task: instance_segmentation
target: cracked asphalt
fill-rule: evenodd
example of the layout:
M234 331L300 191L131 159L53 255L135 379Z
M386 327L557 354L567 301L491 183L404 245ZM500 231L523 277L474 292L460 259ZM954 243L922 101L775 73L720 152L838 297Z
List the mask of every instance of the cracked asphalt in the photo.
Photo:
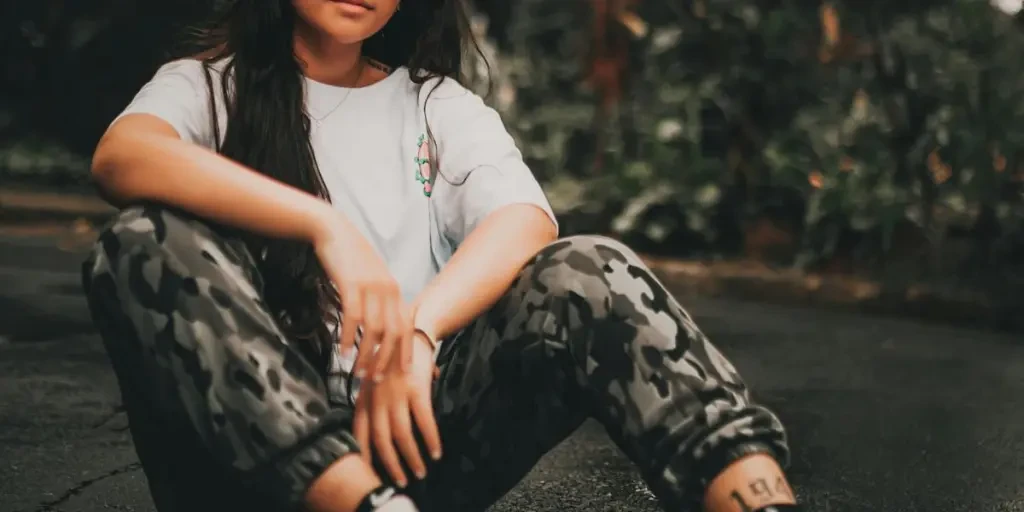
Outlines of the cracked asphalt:
M794 452L791 474L797 491L812 511L1024 512L1024 341L1011 336L854 315L768 305L683 298L706 331L735 363L763 402L774 408L789 426ZM78 291L77 267L82 256L51 236L0 236L0 512L35 512L152 511L143 473L138 469L123 415L117 413L117 388ZM589 424L547 457L519 487L492 509L496 512L565 511L654 511L657 507L631 467L596 424Z

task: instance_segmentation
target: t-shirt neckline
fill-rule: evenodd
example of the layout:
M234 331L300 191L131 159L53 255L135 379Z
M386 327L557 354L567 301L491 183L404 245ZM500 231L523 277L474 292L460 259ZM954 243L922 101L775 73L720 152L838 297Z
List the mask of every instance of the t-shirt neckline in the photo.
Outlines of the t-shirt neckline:
M372 84L361 87L348 87L329 84L321 82L304 75L303 77L311 93L323 92L329 95L333 94L342 93L352 94L357 93L367 93L380 88L386 88L388 84L398 79L402 76L407 76L407 70L403 67L399 67L382 79Z

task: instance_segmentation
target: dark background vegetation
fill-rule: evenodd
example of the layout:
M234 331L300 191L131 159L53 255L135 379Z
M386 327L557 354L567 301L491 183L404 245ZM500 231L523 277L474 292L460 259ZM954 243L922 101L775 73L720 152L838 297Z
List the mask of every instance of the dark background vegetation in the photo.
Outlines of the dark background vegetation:
M787 0L473 0L484 49L490 63L490 101L503 113L569 230L614 233L646 252L687 258L736 259L818 271L862 274L898 283L924 282L1015 291L1024 281L1024 124L1024 22L982 0L863 0L843 2ZM88 189L87 157L104 128L154 71L183 27L202 18L213 0L144 1L140 0L21 1L0 4L0 184ZM485 75L473 68L474 84Z

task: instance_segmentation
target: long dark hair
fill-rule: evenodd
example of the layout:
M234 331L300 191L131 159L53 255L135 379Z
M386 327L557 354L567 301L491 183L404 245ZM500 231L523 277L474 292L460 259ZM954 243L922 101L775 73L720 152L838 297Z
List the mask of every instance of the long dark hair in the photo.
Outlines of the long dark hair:
M210 23L192 32L194 36L188 55L199 54L203 60L211 99L210 108L219 153L275 179L330 201L330 196L322 179L310 140L310 122L304 103L302 64L294 54L293 41L297 15L291 0L230 0L219 4ZM302 342L304 352L318 360L325 369L331 353L323 348L336 341L327 327L341 309L340 299L309 244L238 233L256 259L262 277L264 300L288 338ZM407 0L383 29L363 43L363 55L391 67L406 66L413 81L421 85L432 78L461 80L464 59L470 50L478 50L470 34L466 10L461 0ZM227 129L222 141L215 110L218 96L227 108ZM215 92L212 65L225 60L221 90Z

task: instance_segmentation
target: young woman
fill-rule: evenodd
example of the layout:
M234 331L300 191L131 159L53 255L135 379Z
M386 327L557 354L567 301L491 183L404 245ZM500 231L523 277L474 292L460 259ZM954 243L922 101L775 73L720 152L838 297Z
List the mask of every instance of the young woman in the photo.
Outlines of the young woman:
M778 463L789 457L783 428L774 415L753 403L734 369L698 330L690 317L629 249L607 238L575 237L559 240L550 206L496 113L457 82L466 38L464 14L458 0L233 0L210 32L206 53L164 65L105 134L96 151L92 171L106 198L125 208L102 235L83 272L90 305L119 379L133 437L160 511L226 511L483 510L520 481L539 458L591 417L597 419L638 467L666 510L752 511L791 506L794 497Z

